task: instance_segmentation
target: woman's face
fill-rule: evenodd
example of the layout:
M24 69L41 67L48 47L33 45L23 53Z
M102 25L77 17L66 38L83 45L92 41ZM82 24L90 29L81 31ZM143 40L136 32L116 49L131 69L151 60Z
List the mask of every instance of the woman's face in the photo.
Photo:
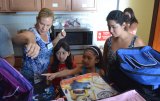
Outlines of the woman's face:
M96 66L95 65L98 61L97 62L96 56L93 52L92 50L86 50L83 55L83 57L82 62L84 66L88 68L92 68Z
M108 22L108 26L109 30L113 37L118 37L120 34L124 29L123 24L122 26L119 24L115 22L117 21L113 20L109 20Z
M39 19L37 23L37 30L38 30L40 34L44 34L48 32L51 27L53 22L53 18L51 17L43 17Z
M60 62L61 63L65 63L65 61L70 54L69 52L65 50L61 47L56 53L57 58Z

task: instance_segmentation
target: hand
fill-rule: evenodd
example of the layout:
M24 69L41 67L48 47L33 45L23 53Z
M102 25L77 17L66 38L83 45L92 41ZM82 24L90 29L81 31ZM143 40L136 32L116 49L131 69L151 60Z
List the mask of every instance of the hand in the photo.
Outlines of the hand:
M36 43L36 39L34 33L30 31L26 30L21 30L17 33L19 34L16 34L12 39L14 40L12 41L18 44L27 46L26 47L26 51L27 53L26 54L27 56L32 58L32 59L38 56L39 52L40 52L40 48L38 44Z
M46 74L41 74L42 76L46 76L47 80L51 80L50 81L56 78L56 73L44 73Z
M35 42L31 42L27 44L26 47L27 51L26 49L27 53L27 56L32 58L33 59L37 57L39 55L40 49L39 45Z
M64 29L62 29L62 30L59 34L58 32L58 37L61 39L65 37L66 35L66 33Z

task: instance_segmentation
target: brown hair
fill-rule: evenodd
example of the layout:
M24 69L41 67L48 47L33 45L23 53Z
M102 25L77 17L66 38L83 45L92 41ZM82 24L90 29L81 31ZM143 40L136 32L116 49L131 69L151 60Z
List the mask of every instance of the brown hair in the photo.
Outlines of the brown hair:
M39 13L37 17L37 21L41 19L43 17L52 17L53 19L54 15L53 13L50 9L46 8L42 8Z

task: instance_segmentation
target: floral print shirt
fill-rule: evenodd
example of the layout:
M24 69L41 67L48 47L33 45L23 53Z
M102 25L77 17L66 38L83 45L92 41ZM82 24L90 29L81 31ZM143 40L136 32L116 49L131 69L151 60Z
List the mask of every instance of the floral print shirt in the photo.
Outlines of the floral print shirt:
M48 44L51 43L50 34L49 32L47 33L48 37L48 42L43 41L43 40L40 36L36 29L36 28L33 27L33 28L28 29L33 32L35 35L37 44L40 46L40 50L39 54L36 58L32 59L26 55L26 49L24 46L23 57L23 67L21 71L22 74L33 84L35 84L40 82L46 77L42 77L41 74L47 72L49 63L50 63L50 57L52 54L52 52L53 48L49 49L47 47Z

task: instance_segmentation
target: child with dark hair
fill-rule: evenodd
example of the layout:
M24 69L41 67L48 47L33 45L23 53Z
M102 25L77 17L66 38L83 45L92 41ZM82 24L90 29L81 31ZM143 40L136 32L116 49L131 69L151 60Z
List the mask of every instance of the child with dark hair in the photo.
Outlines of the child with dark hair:
M68 69L68 70L72 69L76 67L77 66L73 63L72 58L71 52L69 44L62 39L63 40L60 40L57 44L54 49L54 53L53 58L54 56L54 61L52 67L51 66L50 70L52 73L57 72L64 71L62 70ZM59 98L64 96L64 95L60 87L60 81L65 78L68 78L66 77L68 76L64 77L57 78L54 80L52 82L55 88L56 99L57 98Z
M81 74L86 74L87 73L94 72L99 73L102 77L104 75L103 68L103 61L102 54L100 50L97 46L93 46L89 47L84 50L83 59L82 61L83 65L81 68L82 68Z
M66 68L63 67L67 67L67 69L72 69L74 65L72 59L71 51L70 48L69 44L62 39L63 40L60 40L54 49L54 62L52 67L52 71L60 71Z
M129 28L128 26L127 31L131 33L132 34L136 34L138 25L138 21L136 17L135 16L134 12L132 8L127 8L123 11L125 15L127 15L130 21L129 22Z

